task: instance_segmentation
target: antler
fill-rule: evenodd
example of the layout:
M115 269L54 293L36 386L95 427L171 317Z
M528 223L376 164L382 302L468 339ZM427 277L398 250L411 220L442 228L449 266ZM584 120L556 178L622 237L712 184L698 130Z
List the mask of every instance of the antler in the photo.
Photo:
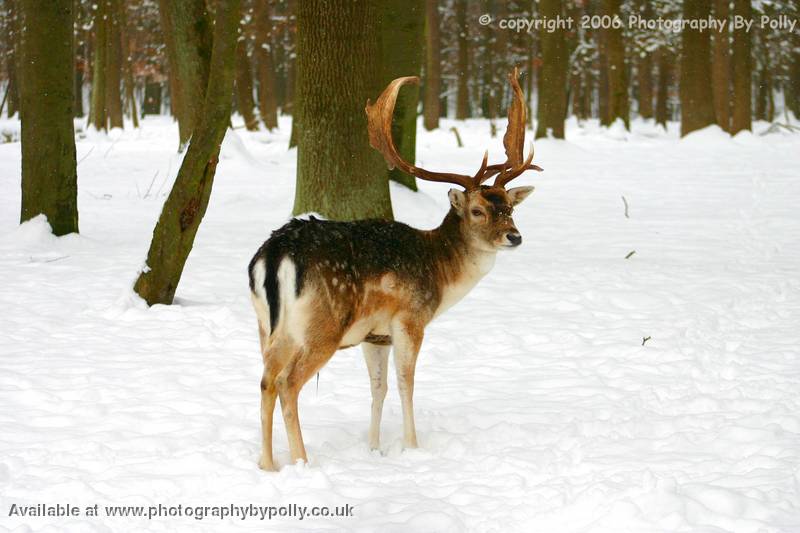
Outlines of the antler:
M499 174L492 185L496 187L504 187L508 182L517 177L527 170L533 170L542 171L542 168L531 164L534 153L532 144L527 158L523 161L523 155L526 119L526 110L523 93L518 81L518 68L514 67L508 77L513 91L513 98L508 110L508 125L503 141L507 158L507 162L502 165L489 167L494 174L495 170Z
M472 176L450 173L432 172L416 166L405 161L397 151L392 138L391 127L394 108L399 90L405 84L419 82L419 78L415 76L396 78L386 88L373 105L369 99L365 109L368 120L368 129L370 145L382 154L390 170L396 167L406 173L428 181L447 182L459 185L468 190L476 188L479 184Z
M370 145L382 154L390 169L397 167L406 173L427 181L447 182L459 185L468 190L479 188L484 181L497 174L493 187L501 187L527 170L543 170L539 167L531 164L533 156L533 148L526 160L522 159L526 120L523 94L518 82L518 70L516 66L509 77L514 93L514 98L509 110L509 121L504 140L507 162L502 164L488 165L488 150L484 155L481 166L474 176L428 171L405 161L396 150L391 133L391 126L394 108L399 90L403 85L419 82L419 78L415 76L397 78L389 84L373 105L369 99L365 109L367 116Z

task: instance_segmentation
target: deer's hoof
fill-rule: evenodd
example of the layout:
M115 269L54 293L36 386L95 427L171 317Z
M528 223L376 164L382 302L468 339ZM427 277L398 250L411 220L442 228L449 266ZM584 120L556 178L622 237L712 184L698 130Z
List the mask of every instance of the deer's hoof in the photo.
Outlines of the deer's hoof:
M258 464L259 468L265 471L276 472L277 470L272 460L268 460L264 458L261 458Z

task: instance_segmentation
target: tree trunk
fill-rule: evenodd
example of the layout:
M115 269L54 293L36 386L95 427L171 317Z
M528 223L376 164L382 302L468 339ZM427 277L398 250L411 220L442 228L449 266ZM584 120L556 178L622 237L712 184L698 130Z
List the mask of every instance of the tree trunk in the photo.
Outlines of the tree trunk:
M122 0L104 0L107 2L106 41L107 67L104 73L107 77L106 84L106 106L110 128L124 128L121 94L121 46L119 17L120 9L119 4Z
M379 15L381 23L381 75L376 78L377 84L373 85L372 92L376 97L387 84L399 76L420 75L423 52L424 24L425 9L424 0L383 0ZM417 108L419 101L419 87L415 85L408 87L398 95L392 126L393 139L401 156L407 161L414 162L415 158ZM396 168L388 172L389 179L416 191L417 187L414 178Z
M601 126L609 126L611 122L609 110L610 108L609 79L608 75L609 67L607 53L607 32L602 29L595 31L598 44L598 69L599 74L598 85L598 112Z
M144 115L156 115L160 114L161 108L162 92L162 88L160 83L152 81L152 78L147 78L144 87L144 97L143 108L142 110Z
M657 124L661 125L666 129L667 126L668 114L669 89L672 82L672 59L669 51L664 48L660 48L657 52L658 64L658 84L657 88L655 118Z
M425 0L426 8L426 58L425 69L424 102L423 108L425 129L429 131L439 127L439 119L441 112L440 104L441 86L441 51L440 24L438 6L438 0Z
M642 118L647 119L653 118L653 94L652 71L652 54L648 52L639 59L637 72L638 86L638 94L639 114Z
M625 63L625 50L622 35L622 29L613 27L605 29L606 39L608 94L608 123L612 124L616 119L622 119L626 129L629 129L629 113L628 78ZM603 6L604 14L612 18L620 18L621 0L603 0Z
M294 111L300 118L301 127L298 133L297 187L293 212L297 214L314 211L328 218L342 220L369 218L392 218L392 212L385 163L379 153L371 148L368 141L365 102L378 96L374 89L380 51L374 46L378 39L378 6L371 0L356 0L344 3L333 0L304 0L297 5L297 84L302 97L297 100Z
M78 58L74 62L75 66L74 71L74 88L73 92L74 96L74 116L79 118L84 116L83 103L84 66L86 64Z
M179 123L179 135L181 148L191 138L195 125L199 123L203 109L203 94L208 84L209 74L208 67L211 54L211 32L210 21L207 14L204 0L159 0L159 10L172 80L171 87L177 98L175 98L175 115Z
M680 71L681 131L682 136L715 123L715 117L711 85L710 42L710 35L708 31L701 31L687 27L682 32L682 43ZM683 6L683 20L689 20L707 19L710 15L711 0L685 0Z
M139 120L135 97L135 86L133 74L133 68L131 56L131 46L128 34L127 19L126 9L124 0L118 2L120 37L122 53L122 60L124 67L124 76L125 96L134 129L139 127Z
M262 0L255 3L255 51L254 51L257 69L259 110L261 119L265 127L270 131L278 127L278 121L276 91L277 87L271 42L272 26L269 9L269 4L266 0Z
M250 131L258 131L258 122L255 115L255 104L253 96L253 84L249 58L247 51L247 44L244 39L238 42L236 58L236 89L237 107L244 120L246 129Z
M730 107L731 103L730 68L730 49L728 25L727 23L722 30L713 32L713 45L712 82L716 123L725 131L730 131ZM714 0L714 19L726 21L730 20L729 0Z
M9 118L15 115L19 110L19 89L17 79L19 51L18 41L20 36L18 15L19 11L18 0L7 0L6 14L8 18L7 21L7 30L4 35L6 50L6 60L5 64L8 84L6 88L7 94L7 115Z
M560 31L549 32L542 29L540 36L542 65L539 71L538 82L537 123L535 138L547 137L550 132L554 138L564 139L564 122L566 117L568 52L564 32ZM561 0L541 0L539 4L539 13L542 18L553 19L562 16L563 5Z
M786 91L787 101L787 105L794 114L796 118L800 118L800 54L795 54L791 64L789 78L787 84L788 86Z
M468 85L469 75L469 44L468 35L469 29L466 18L467 14L467 4L466 0L455 0L456 4L456 20L458 35L458 45L457 78L458 82L457 89L456 112L456 119L462 120L470 117L470 106Z
M20 53L21 141L22 160L21 187L21 223L40 214L46 215L55 235L62 235L78 231L76 151L74 138L73 117L74 98L73 35L74 0L25 0L20 3L22 22Z
M751 115L752 111L751 94L752 61L751 52L751 34L743 28L733 30L733 92L731 133L734 135L743 130L751 130ZM734 6L733 15L742 17L746 20L751 20L752 12L750 0L734 0Z
M759 69L758 80L758 89L756 97L756 106L755 115L757 120L762 120L770 122L774 119L774 108L773 91L771 69L768 57L762 60L766 63Z
M95 33L92 69L92 81L90 109L90 116L92 124L97 131L106 131L108 127L108 116L106 100L107 91L106 86L107 78L105 74L107 67L107 57L108 9L107 0L98 0L94 18Z
M195 65L210 73L206 86L199 89L201 98L193 134L174 185L166 201L154 231L147 259L147 268L140 275L133 288L149 305L172 303L187 258L192 248L195 236L206 210L211 192L220 149L230 118L237 42L237 30L240 17L240 0L217 0L216 5L211 56L203 65ZM197 49L203 47L198 41L185 44ZM201 34L195 34L195 39L201 39Z

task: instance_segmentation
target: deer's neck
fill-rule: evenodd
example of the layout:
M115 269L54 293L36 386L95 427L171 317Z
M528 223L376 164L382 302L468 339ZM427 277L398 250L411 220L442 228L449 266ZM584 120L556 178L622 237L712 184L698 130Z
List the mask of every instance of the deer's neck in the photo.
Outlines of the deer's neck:
M462 219L451 209L439 227L431 232L431 240L436 250L435 257L441 298L434 315L438 315L462 299L491 269L494 265L496 253L482 250L473 245L466 232Z

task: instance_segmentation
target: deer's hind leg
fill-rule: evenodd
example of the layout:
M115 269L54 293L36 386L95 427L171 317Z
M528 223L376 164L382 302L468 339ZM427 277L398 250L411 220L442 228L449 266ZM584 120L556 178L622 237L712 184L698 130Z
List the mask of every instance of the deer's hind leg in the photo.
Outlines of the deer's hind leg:
M370 385L372 397L371 417L368 438L370 449L375 450L379 448L380 436L380 426L382 415L382 410L387 390L388 359L390 347L363 342L361 346L370 377Z
M282 412L289 442L290 455L293 463L299 460L307 462L307 457L302 436L299 419L298 404L299 394L304 384L325 365L338 348L338 339L321 340L320 336L306 341L305 346L296 349L287 363L279 372L275 381L278 394L280 398Z
M280 367L281 351L286 349L278 342L272 349L268 348L269 339L263 327L259 323L259 332L264 368L260 385L261 391L262 450L259 462L259 467L264 470L272 471L276 470L273 458L272 438L273 434L273 418L277 395L276 382L276 377Z

